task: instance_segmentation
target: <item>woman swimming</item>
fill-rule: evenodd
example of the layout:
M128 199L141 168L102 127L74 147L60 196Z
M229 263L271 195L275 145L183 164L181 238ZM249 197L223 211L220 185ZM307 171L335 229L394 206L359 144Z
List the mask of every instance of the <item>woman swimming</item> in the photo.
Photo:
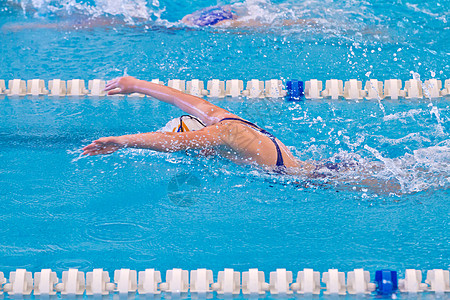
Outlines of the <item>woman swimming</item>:
M183 117L173 120L166 125L164 131L118 136L103 137L94 141L83 148L83 155L101 155L113 153L123 148L133 148L148 149L161 152L174 152L192 149L199 149L201 155L215 153L238 164L251 164L261 166L266 170L280 174L297 175L311 179L326 180L336 178L348 171L358 173L351 175L358 180L347 178L341 178L342 189L369 188L378 193L399 193L400 187L397 181L388 181L372 176L384 168L382 164L372 163L360 166L358 162L302 161L294 157L288 148L272 134L252 123L199 97L187 94L169 87L137 79L133 77L121 77L108 82L105 89L109 95L137 93L145 94L164 102L174 105L194 117Z
M207 126L199 130L183 132L155 132L118 136L104 137L94 141L89 145L83 148L83 155L90 155L109 154L123 148L140 148L163 152L173 152L191 149L213 149L216 153L237 163L244 164L256 164L279 173L299 173L306 174L311 173L317 168L313 165L296 159L285 145L269 132L246 120L201 98L181 92L172 88L130 77L121 77L108 82L106 89L109 95L119 94L142 93L175 106L187 113L200 119Z
M266 21L256 18L251 17L248 8L242 3L237 3L232 5L218 6L212 6L194 12L183 17L179 22L190 27L209 27L211 26L237 28L242 27L269 27L273 26L272 22ZM100 16L92 17L82 14L73 14L62 21L53 23L34 22L26 23L9 23L4 25L0 29L11 31L15 31L31 29L57 29L64 30L102 27L123 26L139 27L142 26L152 26L159 27L155 24L152 24L151 20L136 17L132 19L137 23L130 24L116 16ZM312 19L290 19L283 20L277 25L286 26L291 26L299 24L311 25L315 25L316 21ZM170 30L176 30L181 28L173 27L169 27ZM34 10L30 7L29 12Z
M189 26L203 27L208 26L233 27L265 27L274 25L273 22L252 17L247 7L241 3L237 3L232 5L217 6L213 6L202 9L189 14L182 18L181 22ZM316 21L312 19L291 19L283 20L277 25L286 26L290 26L300 24L312 25L316 24Z

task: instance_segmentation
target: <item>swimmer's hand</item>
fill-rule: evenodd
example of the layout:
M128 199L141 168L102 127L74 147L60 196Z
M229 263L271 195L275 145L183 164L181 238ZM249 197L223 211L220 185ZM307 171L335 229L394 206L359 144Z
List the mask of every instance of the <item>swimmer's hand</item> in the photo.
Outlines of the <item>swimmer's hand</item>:
M127 76L125 77L120 77L112 80L108 82L105 88L105 91L108 91L108 95L123 94L130 94L136 92L136 87L139 81L139 80L131 76Z
M125 147L125 144L121 141L120 137L116 137L112 136L113 137L104 137L94 141L91 144L84 147L82 155L90 155L88 156L101 155L109 154L113 153L118 150Z

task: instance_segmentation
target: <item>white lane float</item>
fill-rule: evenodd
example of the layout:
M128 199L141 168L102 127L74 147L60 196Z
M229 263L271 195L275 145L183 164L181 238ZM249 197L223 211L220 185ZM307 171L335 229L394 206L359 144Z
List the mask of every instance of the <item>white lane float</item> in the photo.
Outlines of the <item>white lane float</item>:
M273 79L265 81L265 96L269 98L280 98L285 97L287 93L285 92L287 91L283 90L283 85L281 80L276 79Z
M246 86L246 90L242 92L244 93L243 94L249 98L263 98L265 97L264 92L264 82L257 79L253 79L249 81L248 81Z
M187 270L183 270L178 268L166 271L166 282L160 284L161 290L165 292L168 297L176 298L184 296L188 293L189 287L189 274Z
M84 272L82 272L77 269L72 269L72 268L67 271L62 271L62 282L56 285L56 290L62 293L60 295L68 295L70 296L83 295L86 287L85 284L85 279Z
M232 79L234 80L227 80L226 83L226 88L225 95L229 97L235 98L241 96L244 88L244 85L242 80Z
M207 92L204 88L204 84L203 81L197 79L193 79L193 80L187 82L186 87L186 91L187 93L198 97L202 97L202 96L207 94Z
M309 268L305 268L303 271L299 271L297 275L297 281L291 285L291 289L297 294L314 294L316 295L320 294L320 272L315 271Z
M182 91L180 92L185 92L186 90L186 84L185 80L176 79L172 79L168 81L168 86L177 90Z
M108 272L100 268L99 269L95 269L91 272L86 272L86 295L95 295L93 296L107 295L115 289L115 283L110 282L110 278Z
M218 274L217 282L212 284L212 289L217 292L217 294L222 296L229 297L235 296L240 294L240 273L235 271L231 268L227 268L223 271L219 271Z
M67 81L67 96L77 97L82 96L86 96L84 95L88 94L88 90L86 90L85 83L85 81L80 79L73 79Z
M351 80L345 82L344 87L344 92L343 94L344 98L349 99L362 99L366 96L366 91L362 89L362 82L355 79L349 79Z
M34 275L34 295L52 296L57 294L56 293L55 286L58 282L58 278L57 277L56 272L52 272L51 269L43 269L39 272L35 272Z
M411 269L407 269L405 273L405 279L401 279L398 281L398 285L399 289L401 292L410 293L415 293L422 292L427 289L427 285L424 283L422 283L422 272L419 270Z
M116 285L116 287L114 291L120 293L118 294L122 294L135 293L138 287L137 284L137 272L134 270L127 269L123 268L124 269L116 270L114 272L114 282Z
M164 85L164 82L158 79L152 79L151 82L155 84Z
M273 296L285 297L294 295L293 294L293 292L290 288L290 286L293 281L293 275L291 271L286 271L286 269L278 269L274 272L270 272L270 279L269 283L270 289L270 294Z
M384 85L384 96L393 100L399 99L401 97L405 97L406 93L402 88L402 81L398 79L388 79L390 80L385 80Z
M447 96L450 95L450 79L446 79L444 84L444 88L441 92L442 97L443 96Z
M438 98L443 95L442 94L441 91L442 87L442 83L440 80L434 79L428 79L430 80L425 80L423 86L424 96L427 98Z
M27 80L27 95L34 96L39 96L46 95L48 94L48 90L45 87L45 81L43 80L37 79Z
M312 79L310 80L305 82L305 98L308 99L322 99L321 93L322 94L323 85L322 81L320 81L316 79Z
M33 289L33 280L32 273L27 271L26 269L17 269L16 271L10 272L9 283L4 285L4 291L8 293L9 296L13 295L14 296L19 296L30 295Z
M376 79L371 79L368 81L366 81L365 88L366 94L365 98L368 99L383 99L384 97L383 86L383 82Z
M0 80L0 95L4 94L6 90L5 82L4 80Z
M152 268L153 269L147 269L144 271L140 271L139 274L138 292L140 295L155 296L159 295L161 294L161 290L159 289L159 285L161 282L161 273Z
M433 270L429 270L427 273L427 277L425 282L430 286L430 291L437 293L449 293L450 291L450 279L449 270L435 269Z
M27 92L26 87L26 83L24 80L18 79L8 80L8 89L4 92L9 96L25 96Z
M88 96L93 97L101 97L106 96L106 92L104 90L106 86L106 82L104 80L96 79L92 79L94 80L89 80L88 85L88 87L89 91Z
M264 272L260 271L256 268L254 268L242 273L242 292L244 295L257 296L264 296L269 289L269 284L266 283L265 280Z
M328 271L323 273L322 278L322 282L326 284L326 289L324 292L325 295L346 295L345 274L344 272L339 272L338 269L329 269Z
M209 80L207 83L207 88L208 92L207 96L209 97L216 98L224 98L225 96L225 82L217 79L212 79L214 80Z
M3 294L3 288L2 290L3 284L7 283L6 282L6 278L4 277L4 273L2 272L0 272L0 296L4 295Z
M66 82L60 79L52 79L54 80L50 80L48 84L49 92L48 96L55 97L62 97L66 96L67 90Z
M326 80L326 86L324 91L322 91L322 96L328 98L335 99L333 100L339 99L339 98L344 96L343 91L343 84L342 80L332 79L328 80Z
M408 99L418 99L423 98L422 84L421 81L420 81L416 79L411 79L405 82L405 87L404 91L405 93L405 97Z
M355 269L347 273L347 290L349 294L355 294L360 295L365 294L369 294L376 289L375 284L370 282L370 272L363 269Z
M199 269L190 271L190 290L191 296L198 297L207 298L212 297L212 293L211 284L213 284L213 275L212 270L202 269Z

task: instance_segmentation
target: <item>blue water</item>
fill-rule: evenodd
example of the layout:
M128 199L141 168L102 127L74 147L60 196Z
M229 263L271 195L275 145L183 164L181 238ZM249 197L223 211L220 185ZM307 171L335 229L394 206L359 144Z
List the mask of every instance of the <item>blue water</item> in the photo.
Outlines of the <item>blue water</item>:
M100 267L110 271L124 267L139 270L154 268L163 271L177 267L189 270L204 267L217 272L228 266L241 272L256 267L267 273L281 267L296 272L308 266L322 273L332 267L346 272L361 267L372 272L383 267L398 270L402 279L406 267L424 271L435 268L448 269L450 265L449 137L450 115L448 98L414 100L350 101L303 101L228 99L213 102L271 131L302 160L347 161L358 165L356 170L336 175L332 178L306 182L304 178L266 174L258 168L237 166L223 159L198 157L193 153L164 154L140 150L123 150L109 156L80 157L82 147L99 137L157 130L182 111L151 99L53 99L44 98L1 99L0 107L0 270L6 274L20 267L35 272L49 267L58 272L74 267L87 271ZM255 29L193 29L184 27L176 21L188 13L211 4L207 1L69 1L35 1L3 1L0 16L0 79L111 78L125 73L144 79L233 79L344 79L409 79L414 71L423 79L436 78L442 80L450 78L449 53L448 1L325 1L245 1L259 19L275 16L273 27ZM279 28L275 23L295 17L320 19L320 26ZM75 21L84 18L115 20L116 25L72 28ZM58 22L65 24L62 28L19 28L25 24L52 24ZM373 185L361 184L362 177L372 179Z

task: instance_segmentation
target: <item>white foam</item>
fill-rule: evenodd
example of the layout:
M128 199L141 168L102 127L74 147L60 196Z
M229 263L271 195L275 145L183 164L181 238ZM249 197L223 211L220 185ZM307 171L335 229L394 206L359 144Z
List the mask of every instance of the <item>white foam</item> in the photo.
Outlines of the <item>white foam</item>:
M20 3L25 13L28 11L37 11L37 14L41 15L52 14L67 15L80 14L94 17L105 16L115 16L122 17L126 22L131 23L138 21L145 21L150 20L154 15L157 19L162 9L159 8L159 3L157 0L153 0L150 4L145 0L96 0L94 5L89 5L89 4L79 0L21 0Z
M423 113L423 110L421 109L412 109L405 112L400 112L384 116L383 119L385 121L389 121L393 120L404 119L408 117L412 117L415 115L417 115Z

